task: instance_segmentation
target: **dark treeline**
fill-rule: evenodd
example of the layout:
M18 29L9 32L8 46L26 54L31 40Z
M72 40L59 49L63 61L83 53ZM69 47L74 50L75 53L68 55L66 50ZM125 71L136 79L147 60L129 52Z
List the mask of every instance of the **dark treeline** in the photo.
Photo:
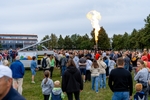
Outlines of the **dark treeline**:
M105 50L110 49L118 50L125 49L135 50L138 49L150 48L150 13L145 20L144 18L144 20L145 24L143 28L139 29L132 29L134 30L130 33L125 32L124 34L114 34L113 37L109 38L108 35L103 27L100 27L98 38L98 48L101 49ZM62 49L60 48L67 49L94 49L95 42L94 29L90 32L90 34L91 36L89 37L86 32L86 34L82 36L76 33L70 36L70 35L65 36L65 37L61 35L58 37L53 33L49 34L51 35L47 35L41 40L49 39L51 40L42 44L43 45L48 48L55 49ZM40 48L42 47L38 46L40 50Z

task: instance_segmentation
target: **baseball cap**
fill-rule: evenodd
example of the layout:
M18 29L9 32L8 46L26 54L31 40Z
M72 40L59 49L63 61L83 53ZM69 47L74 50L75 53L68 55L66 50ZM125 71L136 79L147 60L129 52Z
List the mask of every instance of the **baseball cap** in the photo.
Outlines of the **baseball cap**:
M142 56L141 59L141 60L146 61L148 61L148 58L146 56Z
M2 65L0 65L0 78L3 78L1 77L6 76L12 78L12 72L10 68L6 66Z

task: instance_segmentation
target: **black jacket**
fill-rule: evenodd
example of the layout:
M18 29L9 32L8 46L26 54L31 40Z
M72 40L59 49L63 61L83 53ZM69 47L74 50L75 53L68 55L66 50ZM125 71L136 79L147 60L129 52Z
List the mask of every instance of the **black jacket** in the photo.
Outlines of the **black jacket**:
M67 67L66 71L65 71L63 76L62 79L62 90L63 92L67 92L71 93L72 92L76 92L82 90L83 90L83 81L80 73L78 69L74 66L71 66Z

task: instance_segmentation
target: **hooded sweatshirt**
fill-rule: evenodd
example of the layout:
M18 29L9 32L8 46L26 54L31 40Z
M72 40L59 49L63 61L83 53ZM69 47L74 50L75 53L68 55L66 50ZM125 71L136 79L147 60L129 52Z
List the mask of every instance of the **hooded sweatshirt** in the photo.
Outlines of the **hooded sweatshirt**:
M45 95L49 95L51 92L53 88L54 87L53 82L49 77L48 80L45 85L44 83L46 79L45 77L42 81L41 85L42 89L42 93Z
M145 96L144 92L137 92L134 96L134 100L145 100Z
M74 66L70 66L68 67L67 67L66 71L65 71L63 76L62 79L62 91L65 92L71 93L74 92L79 92L77 91L83 90L83 81L80 73L78 69Z
M60 100L64 99L65 95L63 93L61 88L55 88L57 87L53 88L52 93L50 95L49 100Z

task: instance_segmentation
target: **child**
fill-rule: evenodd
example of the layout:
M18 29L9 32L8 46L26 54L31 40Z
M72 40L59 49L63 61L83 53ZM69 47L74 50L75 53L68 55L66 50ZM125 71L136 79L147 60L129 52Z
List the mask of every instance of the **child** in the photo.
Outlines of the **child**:
M94 86L95 84L95 89L96 93L98 93L98 89L99 75L100 71L99 66L96 59L94 59L90 70L91 71L92 85L92 90L94 90Z
M60 87L60 80L59 82L58 80L54 82L54 88L52 89L52 93L50 95L49 100L60 100L64 99L64 95L61 88Z
M51 92L53 88L54 87L53 82L49 77L50 77L50 73L47 69L44 73L45 78L43 79L41 84L42 90L42 92L44 96L44 100L48 100Z
M134 96L134 100L145 100L145 94L146 93L142 92L142 89L143 87L141 83L138 83L135 85L136 93Z

